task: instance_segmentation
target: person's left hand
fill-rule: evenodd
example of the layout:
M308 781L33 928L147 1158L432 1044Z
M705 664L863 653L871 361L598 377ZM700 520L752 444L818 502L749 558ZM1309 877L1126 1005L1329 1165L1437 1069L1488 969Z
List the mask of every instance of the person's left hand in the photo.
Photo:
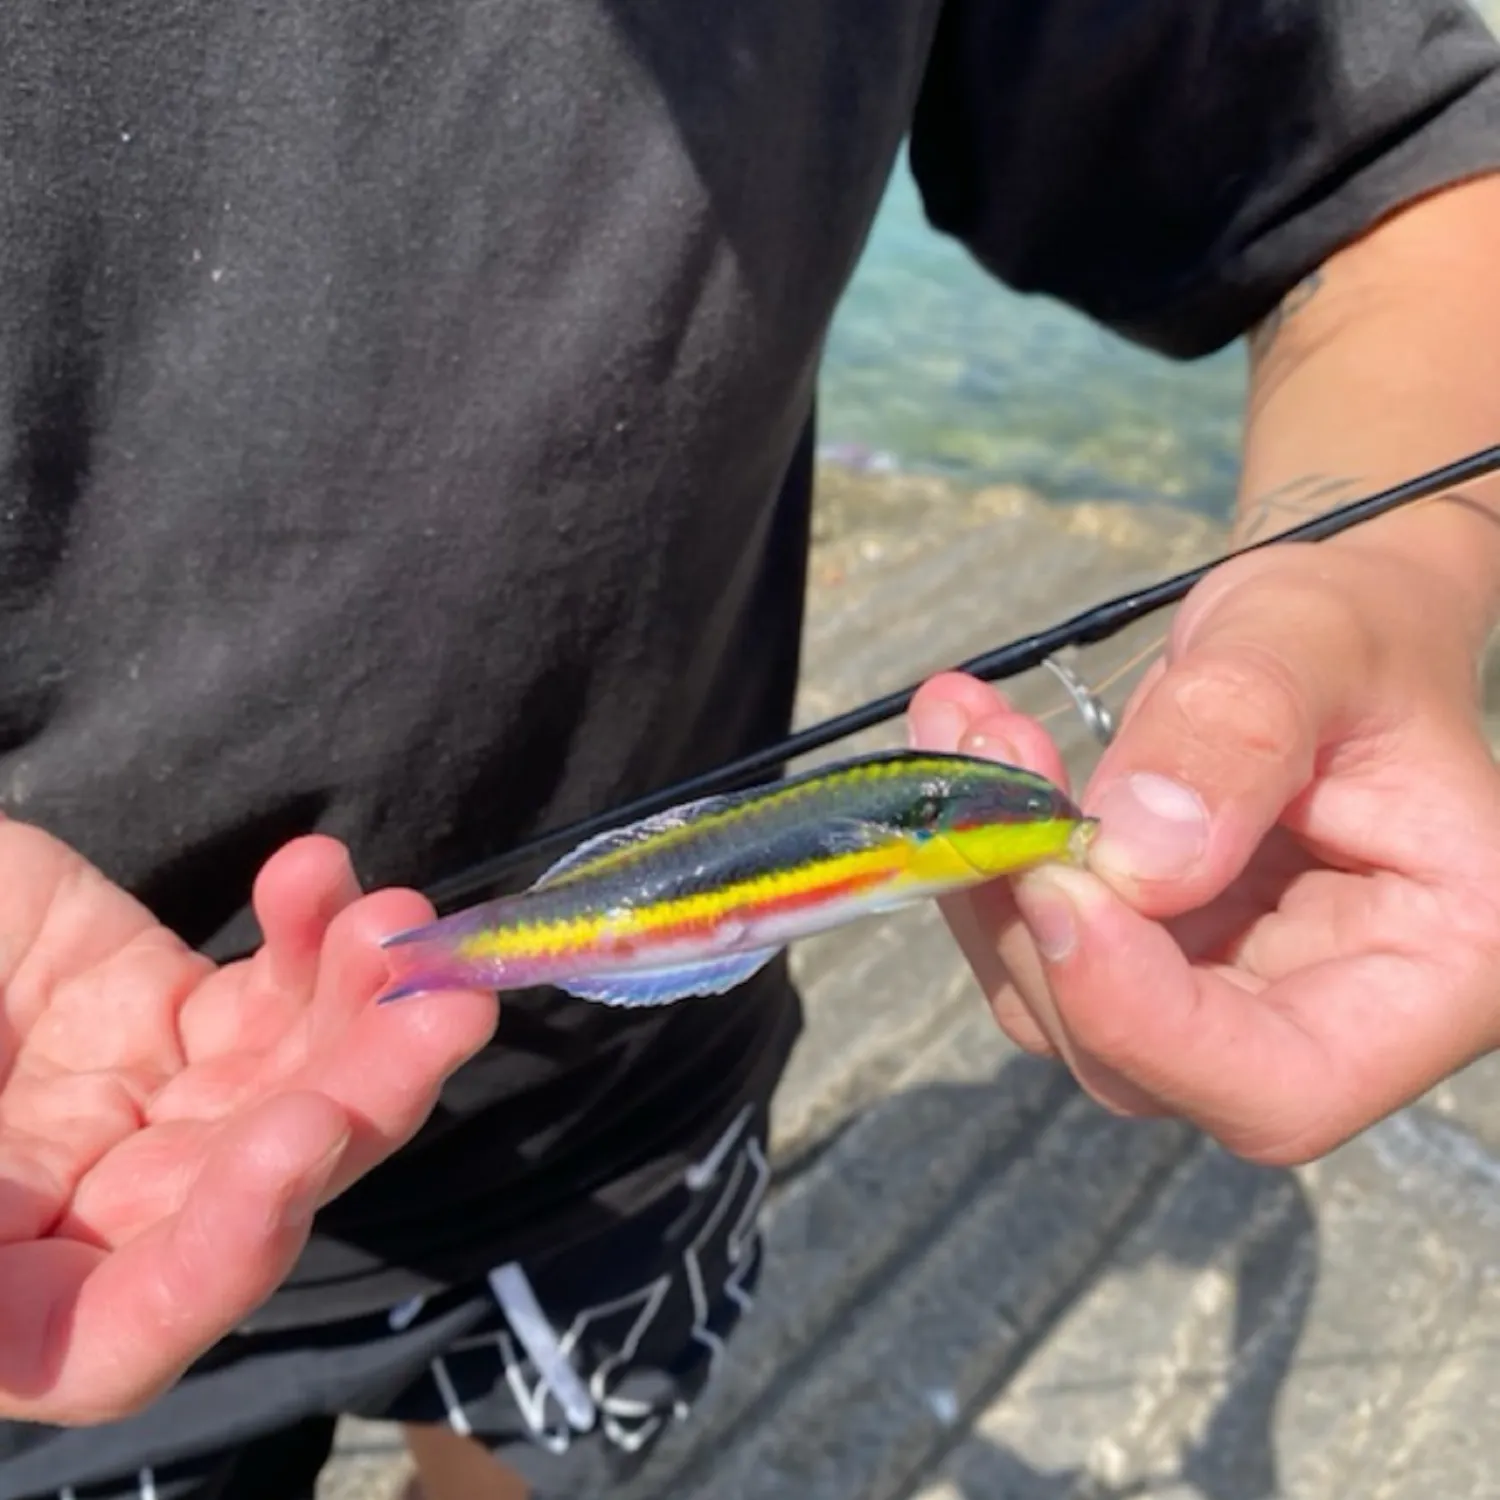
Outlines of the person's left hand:
M1286 1165L1320 1155L1500 1043L1500 778L1481 730L1475 670L1479 647L1441 579L1371 546L1327 544L1270 548L1219 568L1183 603L1166 652L1134 697L1082 800L1102 820L1086 871L1055 864L944 902L945 914L1006 1032L1025 1049L1061 1054L1088 1092L1119 1113L1186 1116L1242 1156ZM992 688L950 672L925 683L909 711L913 742L924 749L967 751L1026 765L1066 785L1059 754L1040 725L1011 711Z
M362 897L345 848L325 836L298 838L271 857L255 883L254 905L266 941L253 957L217 968L155 920L145 907L45 831L0 817L0 1418L72 1424L115 1419L140 1409L276 1289L307 1241L315 1210L409 1140L434 1107L442 1081L485 1043L497 1023L496 996L466 991L427 994L389 1007L372 1003L389 979L380 937L432 919L432 905L414 890L386 890Z

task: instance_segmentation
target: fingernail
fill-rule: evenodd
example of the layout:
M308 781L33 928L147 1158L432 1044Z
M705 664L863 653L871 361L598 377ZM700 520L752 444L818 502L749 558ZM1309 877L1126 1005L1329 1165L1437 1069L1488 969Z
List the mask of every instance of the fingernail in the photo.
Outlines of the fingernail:
M976 730L965 734L959 742L957 747L960 753L974 757L1015 764L1020 758L1017 748L1006 739L991 732Z
M923 710L920 716L920 736L916 716L908 720L908 741L911 748L946 753L955 752L969 725L968 716L956 704L940 701Z
M1157 881L1177 879L1187 875L1202 857L1208 844L1209 822L1206 807L1191 789L1155 773L1135 773L1107 789L1091 810L1100 818L1100 831L1092 846L1090 864L1127 879Z
M329 1150L304 1172L297 1186L286 1201L282 1222L289 1227L301 1227L312 1221L322 1202L324 1194L350 1143L351 1135L347 1130Z
M346 861L345 868L341 874L338 897L339 911L358 900L364 894L362 885L351 861Z
M1054 964L1066 959L1076 947L1078 925L1077 910L1063 882L1044 869L1028 874L1017 882L1014 889L1016 903L1028 930L1045 960Z

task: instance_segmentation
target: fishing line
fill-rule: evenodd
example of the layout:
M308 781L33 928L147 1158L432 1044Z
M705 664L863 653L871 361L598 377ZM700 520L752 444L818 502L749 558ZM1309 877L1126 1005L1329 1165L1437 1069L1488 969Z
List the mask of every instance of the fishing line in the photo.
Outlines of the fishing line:
M951 669L992 683L1044 665L1064 649L1105 641L1139 620L1179 601L1211 571L1240 556L1282 543L1320 541L1393 510L1500 471L1500 445L1495 445L1366 497L1345 504L1290 529L1230 551L1159 582L1109 599L1050 627L1021 637ZM544 855L560 853L584 839L688 801L741 788L780 771L785 763L887 722L904 713L921 684L915 683L808 727L748 755L664 787L628 803L535 836L430 886L426 893L440 911L488 894L509 872Z
M1086 726L1095 731L1097 737L1107 742L1116 729L1111 711L1100 701L1100 695L1144 663L1154 658L1165 644L1169 634L1163 632L1097 683L1084 683L1075 676L1076 687L1070 688L1070 701L1058 704L1034 715L1037 722L1045 723L1072 712L1082 711ZM1080 695L1093 700L1094 706L1090 708L1078 703ZM1097 726L1090 719L1100 713L1106 722ZM1055 672L1058 668L1055 660L1051 662Z
M1095 690L1066 664L1055 657L1047 657L1042 665L1051 671L1063 686L1073 707L1077 711L1085 726L1101 744L1108 745L1117 731L1114 715Z

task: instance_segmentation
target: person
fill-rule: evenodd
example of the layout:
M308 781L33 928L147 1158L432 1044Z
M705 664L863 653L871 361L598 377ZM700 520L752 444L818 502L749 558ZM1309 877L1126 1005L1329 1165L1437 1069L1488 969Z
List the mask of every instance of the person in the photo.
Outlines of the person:
M766 1112L800 1022L784 963L720 1003L626 1015L544 994L506 995L494 1041L486 996L437 997L401 1018L366 1015L372 938L417 913L414 889L506 845L776 739L787 725L797 669L819 349L904 139L931 219L1010 286L1055 296L1147 347L1188 359L1254 331L1241 510L1249 536L1492 440L1500 340L1500 48L1461 0L1087 0L620 6L425 4L162 7L121 0L100 16L16 0L1 15L4 514L1 802L27 837L6 839L0 888L37 890L38 829L95 867L42 952L98 952L122 910L167 961L130 989L107 966L76 994L64 966L11 964L4 1045L47 1064L72 1126L6 1253L66 1256L76 1357L51 1320L4 1377L0 1496L311 1496L340 1411L406 1423L428 1498L606 1493L692 1405L756 1289ZM1497 1042L1497 787L1479 724L1474 663L1497 613L1496 490L1482 485L1311 548L1276 547L1226 566L1194 592L1085 795L1104 820L1092 873L1054 870L946 907L957 937L1010 1034L1059 1055L1114 1109L1176 1112L1263 1161L1316 1155ZM1043 733L979 683L939 673L911 707L913 737L1060 769ZM214 1230L216 1178L270 1148L274 1125L303 1139L242 1188L262 1245L198 1301L149 1258ZM125 1341L172 1329L162 1360L110 1370ZM295 1178L298 1203L334 1196L299 1230L271 1205ZM212 974L172 944L218 958L263 943L249 967ZM299 891L270 860L326 861ZM192 997L214 983L221 998L195 1038ZM64 1007L16 1006L21 974ZM345 1166L342 1129L371 1144Z

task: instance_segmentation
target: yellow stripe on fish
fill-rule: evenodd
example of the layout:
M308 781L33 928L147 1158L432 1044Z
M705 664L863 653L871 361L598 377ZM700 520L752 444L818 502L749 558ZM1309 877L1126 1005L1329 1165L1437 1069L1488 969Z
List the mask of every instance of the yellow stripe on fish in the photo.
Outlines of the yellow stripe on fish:
M604 944L653 937L675 931L696 931L745 910L759 915L789 904L798 905L807 899L825 900L840 890L853 891L893 876L912 873L921 851L894 837L888 844L759 875L720 887L656 903L544 922L519 922L510 926L478 930L458 943L458 952L466 959L526 959L596 949Z

